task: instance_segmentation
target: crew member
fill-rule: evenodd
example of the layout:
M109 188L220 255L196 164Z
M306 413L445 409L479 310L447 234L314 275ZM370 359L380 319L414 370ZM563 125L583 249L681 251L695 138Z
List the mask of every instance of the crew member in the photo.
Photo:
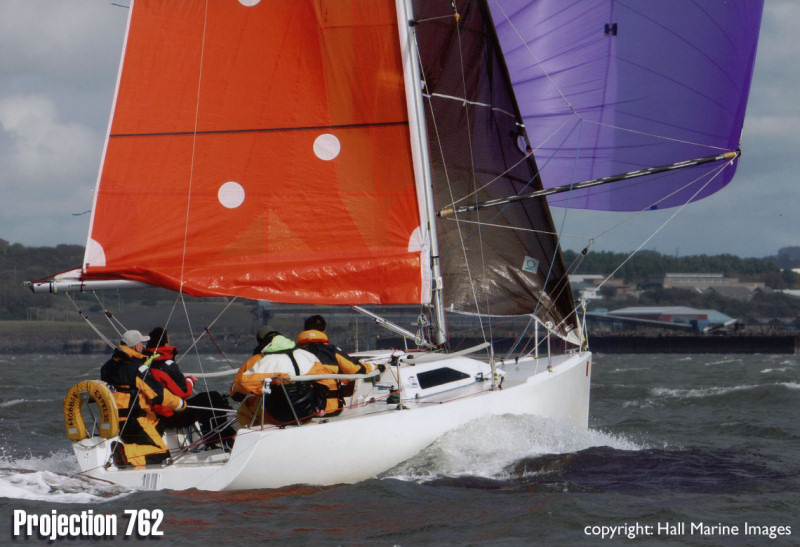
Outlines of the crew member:
M206 445L211 447L221 440L226 448L231 449L236 432L232 427L216 428L227 423L228 412L224 411L232 409L224 395L216 391L194 392L196 380L193 376L184 376L175 358L178 352L177 347L170 345L169 333L161 327L156 327L149 334L145 354L153 356L150 372L158 382L172 393L185 401L188 410L176 415L171 408L154 405L154 411L160 417L159 430L163 432L164 428L178 428L190 426L197 422L204 437L217 429L223 429L207 440Z
M297 335L297 346L313 353L317 358L327 369L329 373L338 374L365 374L374 370L374 365L367 363L356 363L343 351L338 347L330 343L326 332L326 320L320 315L313 315L305 319L304 326L304 331ZM326 410L327 415L340 414L345 405L344 398L352 395L354 382L346 380L335 380L331 379L325 381L329 389Z
M137 466L158 463L167 458L169 454L168 449L158 429L158 418L154 411L154 406L159 405L177 412L185 409L185 401L164 388L149 372L148 358L143 354L144 344L150 339L136 330L129 330L124 333L119 344L111 357L101 368L101 379L113 387L115 401L118 409L120 426L120 438L124 444L123 452L126 463Z
M325 374L329 372L311 352L297 348L296 343L281 334L267 325L260 330L260 337L264 345L260 358L256 355L250 358L240 367L231 387L231 395L234 400L241 400L246 397L239 409L238 418L242 425L261 424L262 412L266 423L283 424L307 420L316 415L321 415L325 413L326 386L320 382L305 382L283 383L278 379L296 375ZM269 396L263 401L265 381L269 387Z

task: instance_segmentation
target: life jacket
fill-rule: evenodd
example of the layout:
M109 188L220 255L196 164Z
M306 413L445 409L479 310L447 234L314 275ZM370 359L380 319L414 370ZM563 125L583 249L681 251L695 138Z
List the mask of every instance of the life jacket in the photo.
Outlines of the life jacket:
M261 356L255 355L248 359L238 371L231 388L231 393L234 398L249 395L257 396L246 399L240 408L239 417L241 424L246 425L253 423L253 416L259 413L263 385L265 381L269 382L271 391L264 409L270 422L281 424L295 421L289 402L293 402L298 418L308 418L327 408L327 390L332 381L326 380L310 383L304 382L292 383L282 382L278 379L294 375L326 374L329 370L318 362L314 355L297 347L295 343L282 335L278 335L265 347ZM269 406L279 415L273 417ZM291 393L287 399L284 389ZM284 410L279 409L282 403Z
M328 336L324 332L316 330L306 330L297 335L297 343L299 347L313 353L331 374L365 374L375 369L371 363L354 363L344 351L329 342ZM344 398L352 395L355 382L346 380L329 380L329 398L326 413L332 415L339 414L344 407Z
M190 378L184 376L174 358L177 353L177 348L174 346L162 346L150 351L155 355L159 355L154 358L150 367L150 374L165 388L175 395L184 400L188 399L192 394L194 381ZM160 416L169 417L174 415L174 411L170 407L162 405L154 405L153 407L156 414Z
M328 387L319 382L287 382L273 381L271 388L271 392L267 397L265 409L267 413L279 423L306 422L326 408ZM293 354L293 350L286 350L282 352L289 357L295 370L295 375L300 375L300 369Z

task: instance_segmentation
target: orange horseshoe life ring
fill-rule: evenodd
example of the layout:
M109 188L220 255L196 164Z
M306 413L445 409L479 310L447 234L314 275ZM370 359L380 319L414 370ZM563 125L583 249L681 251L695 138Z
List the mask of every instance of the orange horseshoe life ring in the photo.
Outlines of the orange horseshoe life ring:
M107 384L98 380L85 380L74 385L69 391L64 400L63 410L67 436L70 440L78 441L88 437L88 435L82 414L83 403L90 398L97 403L100 415L99 435L104 438L113 438L119 434L119 424L117 407L111 390Z

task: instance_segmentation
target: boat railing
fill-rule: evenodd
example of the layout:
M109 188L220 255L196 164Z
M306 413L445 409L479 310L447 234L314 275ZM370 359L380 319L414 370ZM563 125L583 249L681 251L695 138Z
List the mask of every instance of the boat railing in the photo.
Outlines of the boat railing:
M358 374L325 374L303 375L290 376L285 378L285 381L296 382L325 380L326 379L347 380L366 379L381 375L380 369L376 369L368 373ZM271 377L270 380L274 378Z
M449 353L423 353L416 355L411 355L406 357L400 358L400 363L411 364L411 365L437 361L449 359L453 358L478 352L490 346L490 342L485 342L478 345L455 352Z
M289 381L314 381L326 379L331 379L350 380L371 378L380 374L380 370L377 369L368 373L360 374L332 374L304 375L290 376L286 379ZM218 372L201 373L197 372L185 373L185 375L190 375L199 378L207 378L227 376L233 375L237 373L239 369L232 369ZM270 380L277 377L269 377Z
M329 379L344 380L349 380L368 379L381 375L381 370L377 368L367 373L357 374L321 374L305 375L283 376L272 376L265 378L262 382L262 395L248 427L253 427L256 423L256 418L260 415L262 428L266 422L265 417L266 407L265 402L267 398L275 388L269 386L276 380L280 390L282 390L294 418L293 422L300 426L310 416L298 416L287 390L287 384L292 383L299 382L303 383Z

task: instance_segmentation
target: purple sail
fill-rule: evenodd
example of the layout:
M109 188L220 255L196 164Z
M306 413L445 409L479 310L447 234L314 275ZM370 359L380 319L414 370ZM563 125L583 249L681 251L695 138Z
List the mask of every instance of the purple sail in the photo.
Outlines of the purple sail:
M489 4L515 92L545 189L641 169L688 160L738 149L755 57L763 0L538 0L489 0ZM621 211L673 207L708 196L724 187L732 179L736 164L722 163L684 169L552 196L549 204L564 207Z

